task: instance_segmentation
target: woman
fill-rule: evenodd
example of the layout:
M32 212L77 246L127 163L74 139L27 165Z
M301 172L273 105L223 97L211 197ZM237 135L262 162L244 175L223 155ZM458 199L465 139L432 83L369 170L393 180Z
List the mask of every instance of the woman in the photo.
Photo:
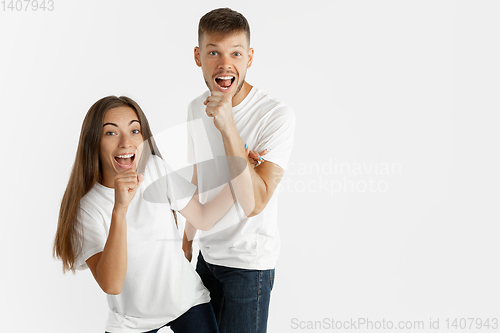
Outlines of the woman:
M175 175L163 161L154 142L148 122L140 107L131 98L110 96L97 101L89 110L83 123L75 161L61 205L58 226L54 244L54 255L63 260L63 271L89 268L101 288L107 295L110 310L106 327L108 332L155 332L166 324L175 332L217 332L217 327L208 292L192 267L185 259L171 209L178 211L199 229L208 230L224 215L234 202L229 185L225 186L216 198L203 206L193 197L196 187L181 177ZM235 195L249 195L248 188L237 186ZM242 176L242 184L249 180ZM253 209L242 208L246 213Z

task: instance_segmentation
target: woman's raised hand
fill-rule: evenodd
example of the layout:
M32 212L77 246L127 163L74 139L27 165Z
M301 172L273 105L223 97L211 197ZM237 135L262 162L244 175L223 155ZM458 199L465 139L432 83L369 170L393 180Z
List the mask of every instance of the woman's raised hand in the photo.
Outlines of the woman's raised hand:
M250 163L252 164L254 168L262 162L265 160L261 157L263 156L267 153L267 149L263 150L260 154L255 151L249 149L251 148L247 147L246 150Z
M135 195L139 186L144 179L144 174L137 174L133 169L129 169L119 173L115 177L115 208L128 210L128 206Z

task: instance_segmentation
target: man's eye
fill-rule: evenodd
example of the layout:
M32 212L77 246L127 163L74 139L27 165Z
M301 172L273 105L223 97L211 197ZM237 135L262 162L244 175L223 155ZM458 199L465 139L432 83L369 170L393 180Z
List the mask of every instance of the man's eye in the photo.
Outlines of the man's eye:
M213 55L217 55L217 52L216 51L212 51L208 54Z
M238 52L235 52L234 54L235 56L239 56L242 54Z

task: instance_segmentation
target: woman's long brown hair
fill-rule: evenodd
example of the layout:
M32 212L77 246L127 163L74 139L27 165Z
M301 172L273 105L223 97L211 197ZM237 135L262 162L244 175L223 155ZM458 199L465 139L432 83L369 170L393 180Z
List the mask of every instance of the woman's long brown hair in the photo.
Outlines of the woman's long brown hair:
M75 259L81 250L81 241L77 231L79 227L77 218L80 206L80 201L100 179L102 173L99 158L99 150L102 132L104 117L107 111L114 108L124 106L129 107L136 112L140 122L143 140L148 141L149 145L144 145L144 152L138 166L138 172L143 172L149 156L146 148L150 149L151 154L161 156L152 136L149 124L145 115L137 103L128 97L107 96L101 99L92 105L87 113L82 125L76 156L67 187L63 196L60 209L56 234L53 249L53 255L62 260L64 273L68 270L75 272Z

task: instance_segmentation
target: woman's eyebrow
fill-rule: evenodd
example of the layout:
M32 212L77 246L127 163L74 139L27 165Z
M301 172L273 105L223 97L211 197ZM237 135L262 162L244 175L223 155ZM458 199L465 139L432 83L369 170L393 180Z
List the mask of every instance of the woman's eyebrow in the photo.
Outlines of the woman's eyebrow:
M111 125L117 127L118 127L117 124L113 123L106 123L102 125L104 126L103 127L107 125ZM129 126L134 122L138 122L139 124L141 123L137 120L131 120L129 124Z

